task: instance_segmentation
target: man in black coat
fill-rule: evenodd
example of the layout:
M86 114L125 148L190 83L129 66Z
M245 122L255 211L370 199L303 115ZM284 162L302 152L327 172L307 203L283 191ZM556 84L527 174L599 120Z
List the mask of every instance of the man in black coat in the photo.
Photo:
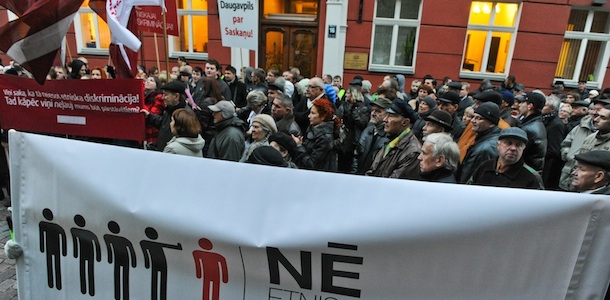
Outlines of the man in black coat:
M224 81L228 84L231 94L231 98L237 108L242 108L247 105L246 98L247 94L247 90L246 85L237 78L236 74L236 70L233 66L229 65L225 68L225 72Z
M536 92L531 92L526 95L525 100L519 104L519 111L523 118L518 126L526 132L529 140L523 155L525 163L540 173L543 173L544 164L547 148L547 134L546 129L542 121L542 115L541 111L546 103L546 98L543 94Z
M474 143L468 149L463 161L458 170L457 178L460 183L464 183L468 181L477 167L485 161L498 156L496 144L500 130L497 126L500 118L499 113L499 108L495 103L489 102L484 102L475 109L474 117L472 119L472 130L477 134Z
M546 103L542 111L542 121L545 126L547 134L547 152L545 158L543 176L543 180L545 188L551 190L559 190L559 181L562 169L565 163L561 158L561 144L567 133L566 126L559 118L557 114L560 103L559 99L553 95L547 98Z
M485 161L476 169L468 183L469 184L502 187L506 187L536 189L544 189L541 176L535 170L525 164L522 158L528 140L527 133L520 128L512 127L501 131L497 140L498 157Z
M387 135L384 130L385 124L383 120L387 115L386 109L390 108L392 103L389 99L382 97L378 97L376 101L371 101L371 117L368 125L363 131L359 139L356 144L352 167L352 173L363 175L369 170L376 155L388 140Z

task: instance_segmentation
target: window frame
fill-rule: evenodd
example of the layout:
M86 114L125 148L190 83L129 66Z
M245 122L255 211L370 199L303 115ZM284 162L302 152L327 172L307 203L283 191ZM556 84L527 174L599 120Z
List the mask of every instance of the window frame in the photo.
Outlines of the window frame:
M79 9L75 15L74 20L75 37L76 41L77 50L77 54L100 55L109 55L109 48L104 48L100 47L100 37L99 18L97 15L89 6L79 8ZM96 48L91 48L83 47L82 29L83 31L81 20L80 21L81 14L89 14L89 13L94 15L94 20L93 24L96 35Z
M417 58L417 52L419 40L422 14L424 4L422 0L420 0L419 10L417 19L399 19L402 1L409 1L407 0L397 0L394 12L394 18L389 18L377 17L378 2L384 0L376 0L373 15L371 40L370 45L369 54L368 71L375 72L383 72L409 74L410 75L415 74L415 70ZM414 50L412 62L412 66L398 66L394 64L396 54L396 50L398 46L398 35L400 27L411 27L415 28L416 36L414 43ZM375 34L376 27L377 25L386 26L392 26L392 39L390 53L390 60L391 64L386 65L382 64L374 64L373 62Z
M587 87L601 89L605 78L607 68L610 58L610 20L608 20L607 29L606 27L607 33L592 33L590 32L593 21L593 16L596 11L601 11L610 13L610 10L602 8L587 6L572 6L570 13L574 10L582 10L587 11L587 19L585 23L585 31L569 31L566 29L562 46L566 39L580 40L580 45L574 72L571 79L554 78L554 84L558 81L562 81L566 87L578 87L579 75L582 70L584 57L586 52L587 44L590 41L598 41L605 45L602 51L603 55L596 65L598 66L595 76L596 81L587 81Z
M180 19L185 16L189 25L187 29L188 31L188 39L189 51L178 51L174 50L175 46L174 38L168 38L168 50L170 58L178 58L180 55L188 59L201 60L207 60L210 54L206 52L193 52L193 44L194 30L192 26L193 21L192 18L194 16L203 16L208 17L208 26L209 24L209 18L208 14L209 8L208 6L208 10L197 10L192 8L192 0L188 0L188 9L183 9L177 8L178 26L180 26ZM207 0L208 4L209 6L209 0ZM209 42L209 36L208 38L208 44ZM180 34L180 28L179 31Z
M502 81L509 75L517 39L518 29L520 23L520 19L523 7L523 2L503 1L491 1L479 0L477 1L489 2L493 2L492 9L498 3L518 4L518 8L516 12L515 19L513 26L495 26L493 25L496 15L495 10L491 9L493 13L490 17L489 25L470 25L470 17L472 6L469 10L469 15L461 59L459 75L460 78L498 80ZM494 73L483 71L475 72L473 71L465 71L462 66L466 54L468 31L472 30L477 31L486 31L487 35L483 52L483 60L480 66L486 66L488 61L492 38L494 32L507 33L512 33L508 51L506 58L506 64L504 73ZM484 71L485 68L480 68Z

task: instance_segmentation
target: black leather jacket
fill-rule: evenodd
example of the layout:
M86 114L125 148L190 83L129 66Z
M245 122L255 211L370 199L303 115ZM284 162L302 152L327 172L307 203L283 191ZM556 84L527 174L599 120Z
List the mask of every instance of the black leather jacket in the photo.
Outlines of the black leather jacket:
M525 163L540 173L542 173L547 149L547 136L545 127L540 114L534 114L523 119L519 127L526 132L529 140L524 151L523 156Z
M487 130L487 131L477 134L475 141L468 149L464 159L458 170L458 174L457 178L461 184L468 181L474 172L475 169L483 162L498 156L497 145L496 146L500 130L497 126Z

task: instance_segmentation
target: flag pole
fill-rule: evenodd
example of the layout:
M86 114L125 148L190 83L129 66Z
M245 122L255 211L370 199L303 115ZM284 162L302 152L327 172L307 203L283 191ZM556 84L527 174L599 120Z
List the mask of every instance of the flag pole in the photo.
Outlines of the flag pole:
M154 33L154 42L155 46L156 58L157 68L159 71L159 73L161 69L160 64L159 54L158 43L157 33Z
M165 9L162 9L163 27L163 33L164 37L163 38L165 53L165 64L167 76L167 81L170 82L171 80L171 73L169 68L168 47L167 38L168 40L167 29L166 17L166 13Z

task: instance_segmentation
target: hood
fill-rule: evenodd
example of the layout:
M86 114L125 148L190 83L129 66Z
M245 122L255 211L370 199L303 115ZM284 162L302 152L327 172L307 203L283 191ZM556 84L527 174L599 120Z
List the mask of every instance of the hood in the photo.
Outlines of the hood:
M179 143L183 146L191 151L196 152L202 150L205 144L205 140L199 135L195 138L185 137L175 137L175 142Z
M396 74L395 76L398 82L399 92L404 93L405 78L404 75L400 74Z

